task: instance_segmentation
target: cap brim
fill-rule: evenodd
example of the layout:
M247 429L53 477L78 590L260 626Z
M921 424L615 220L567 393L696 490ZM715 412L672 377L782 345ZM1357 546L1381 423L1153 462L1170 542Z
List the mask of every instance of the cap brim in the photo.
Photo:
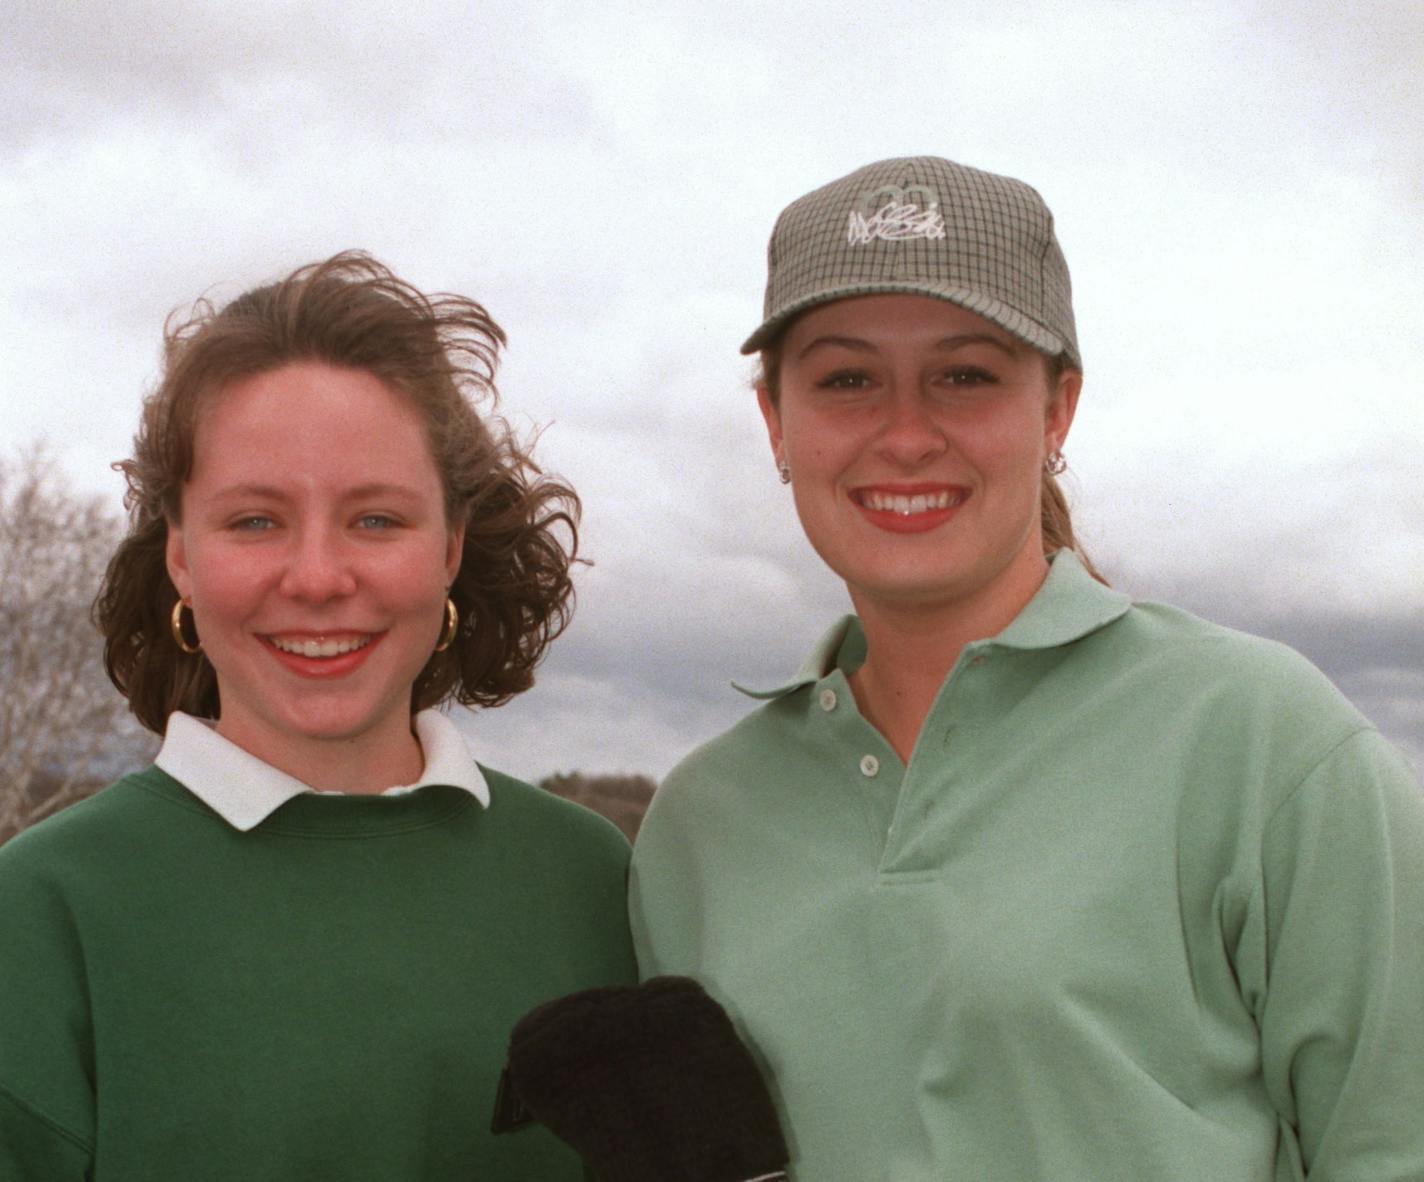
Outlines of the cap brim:
M1034 348L1050 356L1066 355L1075 368L1081 368L1080 361L1072 347L1055 333L1000 301L966 289L954 288L939 290L928 288L923 283L886 281L839 286L812 293L780 309L757 328L741 346L740 351L744 355L757 352L776 339L797 316L811 308L842 299L875 294L910 294L944 300L983 317Z

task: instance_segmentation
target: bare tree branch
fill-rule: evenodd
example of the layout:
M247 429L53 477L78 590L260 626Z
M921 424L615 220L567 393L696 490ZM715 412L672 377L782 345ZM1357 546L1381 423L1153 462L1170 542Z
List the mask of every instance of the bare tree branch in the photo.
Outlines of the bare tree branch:
M69 492L43 449L31 448L13 460L0 459L0 841L96 790L125 768L143 763L154 745L129 714L126 703L108 681L102 667L100 638L90 623L89 610L107 563L122 533L122 522L96 499Z

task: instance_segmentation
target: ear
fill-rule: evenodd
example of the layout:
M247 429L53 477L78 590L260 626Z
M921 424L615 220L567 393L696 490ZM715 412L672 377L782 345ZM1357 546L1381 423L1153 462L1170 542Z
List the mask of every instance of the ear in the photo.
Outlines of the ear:
M1062 449L1066 441L1073 422L1084 376L1079 372L1068 368L1060 375L1056 387L1050 396L1046 414L1044 443L1046 455Z
M190 600L192 592L192 579L187 559L182 526L170 518L167 522L167 534L165 546L165 560L168 574L181 599Z
M466 525L462 523L449 531L447 542L447 549L445 563L447 587L453 585L462 563Z
M756 388L758 404L765 423L773 456L779 465L784 459L782 429L779 411L771 398L767 387L759 384Z

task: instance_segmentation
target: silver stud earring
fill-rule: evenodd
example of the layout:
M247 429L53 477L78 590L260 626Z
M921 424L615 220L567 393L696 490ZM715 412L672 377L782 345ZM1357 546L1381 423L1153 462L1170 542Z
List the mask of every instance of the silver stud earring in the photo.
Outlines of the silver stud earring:
M777 463L777 469L781 483L788 484L791 482L791 472L788 463L783 459L779 459Z
M1052 476L1057 476L1063 473L1068 466L1065 458L1060 450L1054 449L1046 458L1044 464L1045 472Z

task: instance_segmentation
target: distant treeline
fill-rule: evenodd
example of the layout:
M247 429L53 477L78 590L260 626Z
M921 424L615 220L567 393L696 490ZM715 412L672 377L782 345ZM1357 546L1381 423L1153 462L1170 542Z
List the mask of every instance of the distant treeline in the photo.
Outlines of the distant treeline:
M554 774L539 781L540 787L598 812L617 825L631 842L635 836L655 788L654 780L644 775L599 775L589 776L576 772Z

